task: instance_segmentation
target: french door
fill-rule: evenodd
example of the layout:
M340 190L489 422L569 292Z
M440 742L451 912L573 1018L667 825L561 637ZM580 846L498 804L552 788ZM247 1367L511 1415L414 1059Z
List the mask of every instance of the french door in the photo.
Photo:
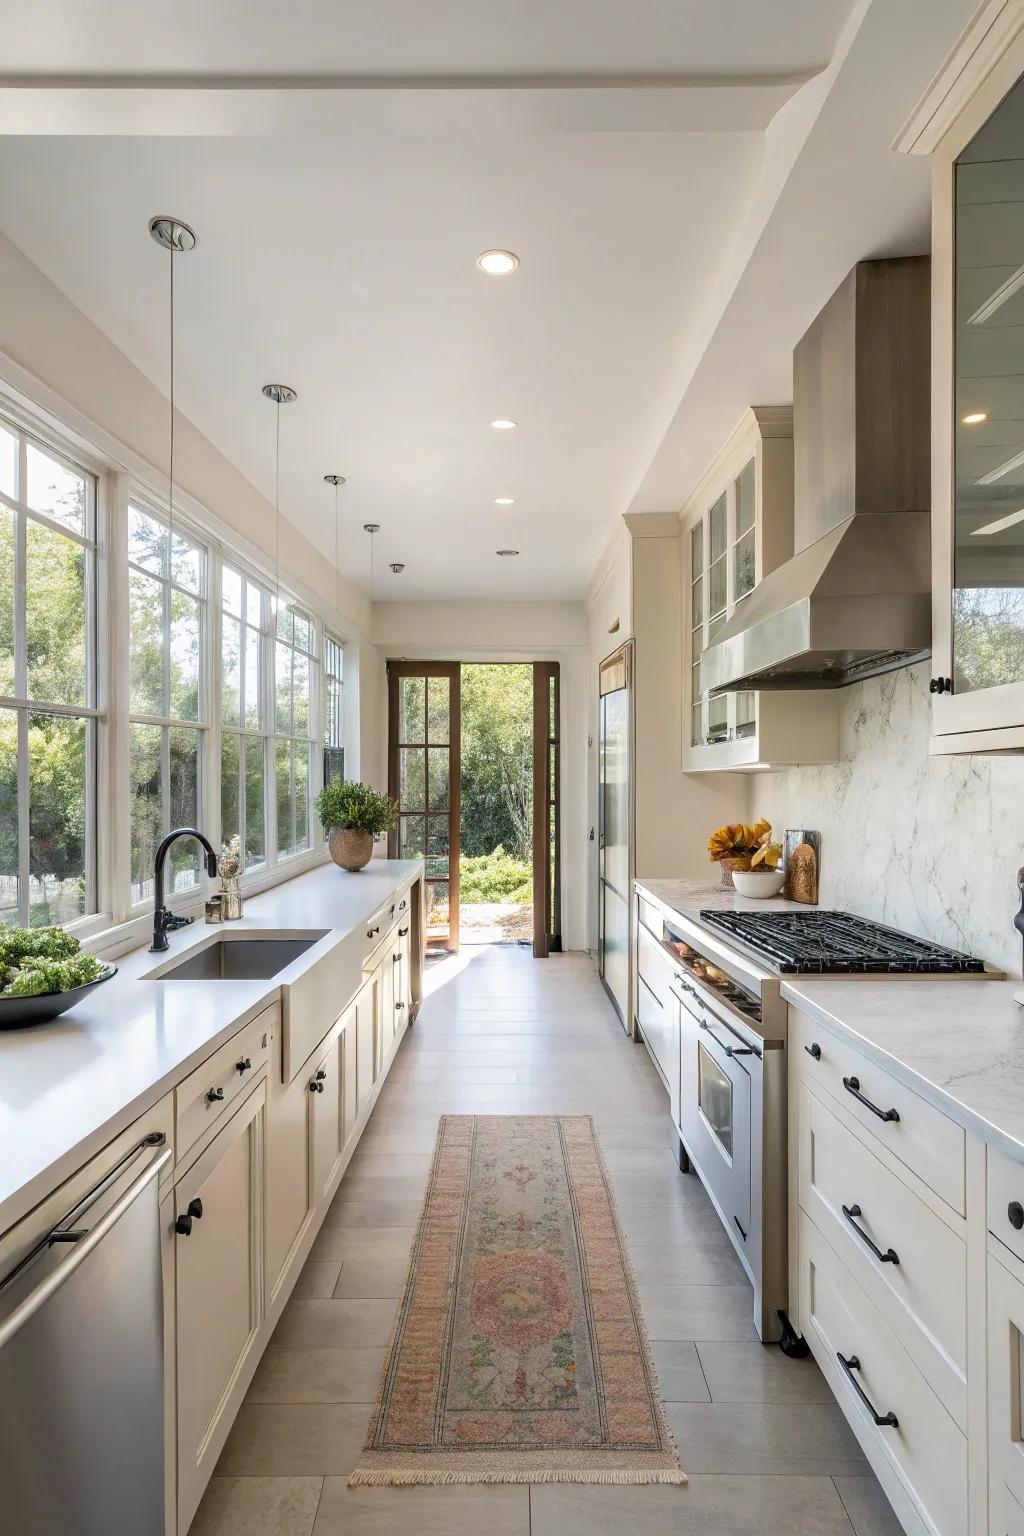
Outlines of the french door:
M389 792L399 803L399 821L389 840L390 857L421 858L426 862L426 941L457 951L459 940L460 742L460 665L456 663L389 660Z

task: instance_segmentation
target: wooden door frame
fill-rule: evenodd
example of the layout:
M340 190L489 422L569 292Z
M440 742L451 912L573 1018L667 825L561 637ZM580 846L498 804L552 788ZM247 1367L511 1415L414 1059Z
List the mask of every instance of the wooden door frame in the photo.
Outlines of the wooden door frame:
M459 869L461 830L460 799L461 767L461 662L410 660L390 657L387 661L388 693L388 793L399 800L400 775L399 766L399 682L404 677L446 677L449 681L449 801L448 810L449 826L448 857L449 921L446 947L453 953L459 949ZM398 858L400 822L389 835L388 851L391 858ZM424 804L424 826L430 813L428 759L425 763ZM429 747L426 706L425 702L424 746ZM425 886L440 880L426 875ZM426 921L424 922L424 943L427 939ZM424 851L425 867L430 856Z
M560 668L558 661L533 662L533 953L535 958L546 958L552 950L561 950L561 869L560 750L561 733ZM550 704L551 681L554 685L554 724L552 730ZM548 780L553 747L554 785ZM554 817L553 837L550 825L552 812Z

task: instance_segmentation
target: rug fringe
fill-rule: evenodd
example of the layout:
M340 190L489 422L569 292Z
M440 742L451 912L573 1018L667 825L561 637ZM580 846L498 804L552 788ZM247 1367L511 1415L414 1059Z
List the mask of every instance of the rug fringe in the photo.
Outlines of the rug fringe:
M661 1484L681 1486L687 1483L687 1475L680 1470L556 1470L534 1469L477 1472L376 1470L357 1468L350 1476L347 1486L385 1486L570 1483L582 1484L625 1485Z

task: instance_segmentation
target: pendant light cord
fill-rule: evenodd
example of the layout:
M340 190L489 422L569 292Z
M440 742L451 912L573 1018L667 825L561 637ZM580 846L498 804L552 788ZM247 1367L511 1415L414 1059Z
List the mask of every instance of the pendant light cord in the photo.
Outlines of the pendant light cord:
M335 570L336 574L335 589L335 596L336 612L340 612L340 525L339 502L339 485L335 479L334 490L335 534Z
M173 499L174 477L175 436L175 252L172 244L169 253L170 263L169 286L169 320L170 324L169 353L170 368L169 373L170 397L168 509L168 580L173 583Z
M276 401L275 446L275 572L276 594L275 619L275 637L278 625L281 602L280 561L280 516L279 493L280 441L280 421L281 399Z

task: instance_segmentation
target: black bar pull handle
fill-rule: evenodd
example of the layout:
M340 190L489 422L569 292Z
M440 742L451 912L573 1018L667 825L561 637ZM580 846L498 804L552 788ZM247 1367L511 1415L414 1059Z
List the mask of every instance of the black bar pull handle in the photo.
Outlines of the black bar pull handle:
M844 1216L849 1224L877 1259L882 1263L891 1263L899 1266L899 1256L891 1246L884 1253L874 1242L864 1229L858 1225L857 1218L861 1218L863 1214L860 1205L855 1203L849 1206L843 1204L841 1208Z
M843 1076L843 1087L882 1121L895 1123L900 1121L900 1114L895 1108L883 1109L876 1105L861 1092L859 1078L855 1076Z
M876 1426L897 1428L899 1423L896 1414L891 1411L881 1416L853 1373L861 1369L861 1363L856 1355L847 1358L837 1351L837 1358L858 1397L873 1419Z

